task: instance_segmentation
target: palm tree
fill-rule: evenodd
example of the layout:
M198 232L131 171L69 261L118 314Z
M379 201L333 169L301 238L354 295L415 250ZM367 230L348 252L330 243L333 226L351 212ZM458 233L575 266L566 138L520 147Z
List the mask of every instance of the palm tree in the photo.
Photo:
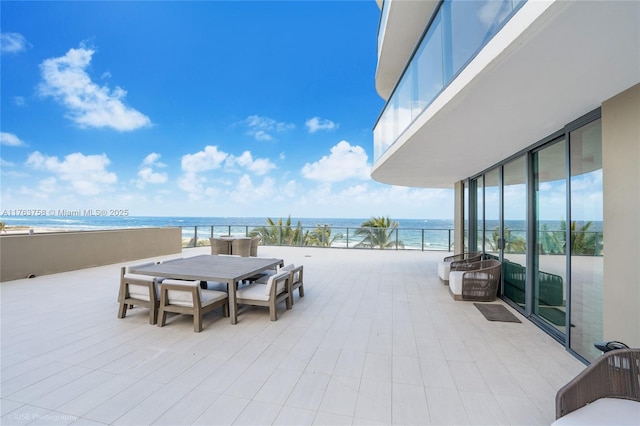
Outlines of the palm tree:
M6 229L6 223L4 222L0 222L0 232L7 232Z
M362 241L355 246L357 248L361 247L372 248L378 247L381 249L390 248L396 246L396 242L392 237L397 231L398 223L394 221L393 222L387 217L374 217L361 224L361 228L359 228L355 231L355 235L364 237ZM398 241L397 246L404 248L404 245L402 241Z
M307 244L311 246L326 247L331 247L335 240L343 238L343 234L339 233L332 236L332 231L330 227L326 225L322 226L318 225L315 230L308 234Z
M526 253L526 242L524 238L513 235L512 231L508 227L504 227L504 242L505 252L510 253ZM498 246L499 248L498 240L499 242L499 227L496 226L493 230L491 240L486 240L488 246L492 252L499 252Z
M266 218L268 226L259 227L252 230L249 235L252 237L260 236L263 245L302 245L308 238L308 234L303 234L302 226L300 220L294 229L291 225L291 219L290 214L284 224L282 218L278 219L277 223L270 218Z

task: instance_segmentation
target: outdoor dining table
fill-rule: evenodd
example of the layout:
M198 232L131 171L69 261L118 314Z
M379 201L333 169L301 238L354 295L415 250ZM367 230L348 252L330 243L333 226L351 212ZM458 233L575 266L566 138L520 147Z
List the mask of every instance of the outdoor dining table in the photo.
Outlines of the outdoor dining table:
M192 257L171 260L156 264L135 266L129 267L130 273L177 279L222 282L226 283L229 296L229 307L231 324L237 324L236 282L249 278L263 271L284 265L283 260L274 258L244 257L209 255L199 255Z

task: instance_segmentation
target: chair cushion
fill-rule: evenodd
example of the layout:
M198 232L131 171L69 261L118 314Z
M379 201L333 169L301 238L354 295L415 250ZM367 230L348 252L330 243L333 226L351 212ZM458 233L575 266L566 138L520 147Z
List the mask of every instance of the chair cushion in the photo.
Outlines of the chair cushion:
M151 282L155 280L162 280L161 278L159 279L159 278L147 275L135 274L129 273L125 273L124 276L125 281L132 280L134 280L146 282Z
M147 301L150 301L149 289L147 286L134 284L128 284L129 293L129 297L135 299Z
M551 424L555 426L568 425L636 425L640 424L640 402L625 399L615 398L601 398L556 420Z
M453 294L458 295L462 295L462 286L463 276L465 271L451 271L448 278L449 284L450 289Z
M269 301L269 296L265 294L264 290L264 286L257 283L253 283L246 287L240 288L236 291L236 295L238 299L256 300L263 301Z
M283 271L270 276L265 289L265 293L267 297L270 295L271 289L274 282L284 277L288 276L289 272L287 271ZM277 283L276 294L280 294L284 290L286 281L283 280Z
M201 303L202 307L204 307L224 299L228 297L228 295L226 292L213 290L200 290L201 298Z
M169 304L187 307L193 307L193 297L191 292L191 288L195 287L200 291L199 281L188 281L169 279L163 280L163 284L168 284L184 286L186 291L174 290L168 290L167 295Z
M450 268L451 262L440 261L438 264L438 274L441 279L445 281L449 281Z

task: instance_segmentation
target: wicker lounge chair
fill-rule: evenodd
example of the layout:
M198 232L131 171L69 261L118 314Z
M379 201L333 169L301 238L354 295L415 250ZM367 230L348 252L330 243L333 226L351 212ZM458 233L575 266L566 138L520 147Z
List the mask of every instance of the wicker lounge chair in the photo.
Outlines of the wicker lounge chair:
M618 349L607 352L597 359L557 392L556 399L556 419L555 425L568 424L579 424L586 420L591 424L597 424L601 420L605 424L622 424L621 422L628 421L632 424L640 424L640 349Z
M238 255L242 257L250 257L252 241L249 237L243 238L234 239L231 244L231 253L234 255Z
M445 257L438 265L438 273L441 280L446 284L448 283L449 279L449 273L451 269L452 264L464 263L469 262L474 262L478 261L482 259L482 252L467 252L469 253L464 253Z
M467 263L463 262L452 264L452 268L449 278L449 290L455 300L468 300L489 302L496 299L499 286L502 267L502 262L491 259Z

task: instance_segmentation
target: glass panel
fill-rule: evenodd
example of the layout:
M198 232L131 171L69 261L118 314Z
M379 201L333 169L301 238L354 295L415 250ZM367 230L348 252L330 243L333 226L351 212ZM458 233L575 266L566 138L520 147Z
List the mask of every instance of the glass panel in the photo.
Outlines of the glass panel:
M465 180L464 184L464 245L463 252L467 252L469 249L469 182Z
M443 86L442 53L442 35L440 14L438 14L424 39L416 56L417 78L417 98L412 113L414 118L424 110L441 90Z
M476 53L480 48L486 44L497 31L512 11L512 0L477 0L475 1L453 1L444 3L450 7L451 25L451 45L452 75L457 74Z
M601 121L597 120L570 133L571 204L571 318L570 347L590 362L601 354L592 344L603 340L603 259L602 255L603 245L603 198Z
M409 126L412 121L412 113L413 95L411 86L412 82L411 74L413 74L413 69L408 69L404 79L402 81L398 87L396 96L397 102L397 131L396 138Z
M566 234L566 204L567 200L566 175L566 162L565 143L564 139L552 145L534 153L534 168L536 211L536 252L534 256L534 261L537 266L533 286L534 299L532 308L532 312L560 331L565 333L565 314L566 252L565 238Z
M497 258L499 255L500 219L500 201L499 178L499 169L495 169L485 174L485 200L484 204L485 212L485 252L494 254Z
M483 251L484 235L484 180L482 176L476 180L476 216L477 224L476 230L477 234L476 249L478 251Z
M526 259L526 247L527 235L526 230L527 208L526 185L526 157L522 156L504 165L503 200L504 208L503 236L504 240L503 259L503 271L504 295L522 307L525 303Z

